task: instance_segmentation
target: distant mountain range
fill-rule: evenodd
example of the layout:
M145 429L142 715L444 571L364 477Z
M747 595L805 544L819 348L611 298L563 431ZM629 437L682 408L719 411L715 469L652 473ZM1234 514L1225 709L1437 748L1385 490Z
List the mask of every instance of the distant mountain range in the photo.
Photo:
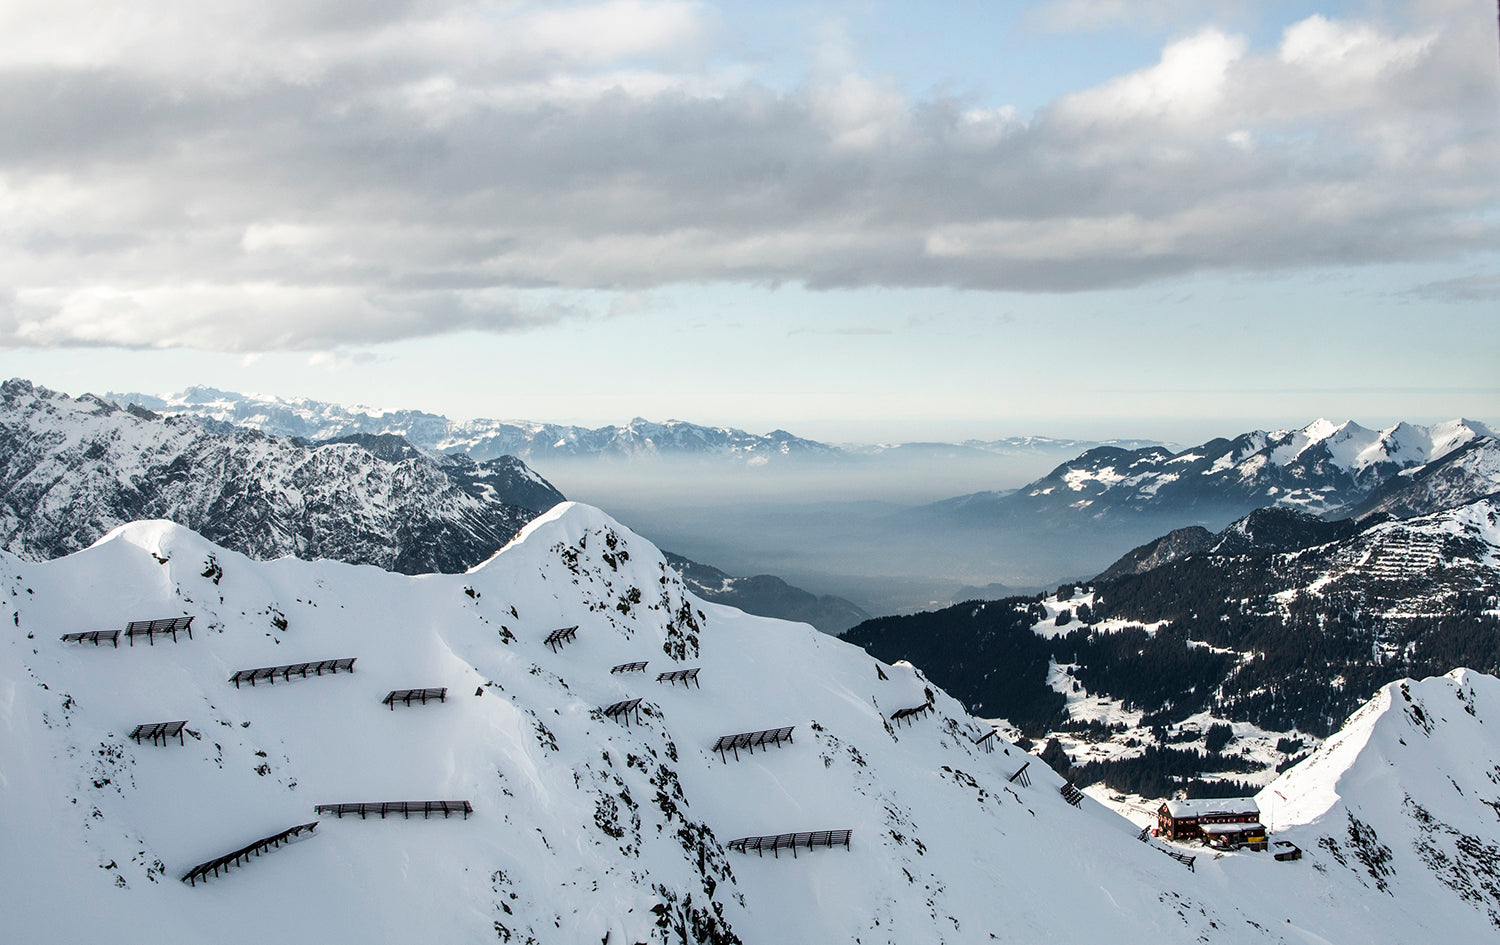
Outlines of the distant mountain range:
M968 494L910 509L896 518L911 534L945 534L951 544L970 547L970 557L1027 562L1032 573L1011 577L996 573L1004 583L1023 585L1061 578L1079 579L1097 573L1131 549L1178 529L1199 528L1210 534L1258 509L1273 506L1297 509L1327 518L1356 517L1384 510L1405 515L1419 514L1491 493L1500 445L1490 428L1472 420L1455 420L1430 426L1400 423L1382 431L1319 420L1299 430L1255 431L1177 451L1156 447L1133 450L1105 447L1088 450L1019 489Z
M843 635L884 660L909 659L978 711L1003 717L1033 736L1058 743L1049 753L1081 783L1103 781L1116 791L1160 796L1191 780L1203 792L1222 780L1230 791L1265 782L1292 754L1326 736L1383 678L1438 675L1467 664L1500 671L1500 443L1482 424L1458 421L1426 428L1403 424L1378 433L1320 422L1296 433L1253 434L1172 455L1150 450L1128 455L1095 450L1012 496L1011 508L1105 523L1115 520L1265 503L1216 532L1199 525L1177 528L1129 551L1081 589L1068 585L1044 597L968 603L929 613L872 620ZM1235 739L1240 750L1226 758L1207 736L1212 728Z
M188 417L162 417L140 407L125 409L90 394L75 398L13 379L0 386L0 542L7 551L32 559L52 558L85 548L119 525L142 519L168 518L255 558L329 558L407 573L459 572L479 563L511 539L530 520L563 499L562 493L511 456L481 462L425 452L393 437L356 436L312 447L245 428L208 428Z
M596 428L521 420L477 419L463 422L423 411L349 407L311 400L266 397L195 386L173 394L111 393L104 396L122 405L134 403L160 413L189 415L206 420L320 442L356 434L394 434L419 447L447 454L460 452L480 460L508 454L527 460L597 458L615 459L720 457L755 466L784 459L847 461L873 457L929 462L952 461L986 455L1070 457L1101 444L1130 449L1156 444L1152 440L1089 441L1032 436L950 443L851 444L835 445L806 439L778 429L762 435L733 428L704 426L677 420L654 422L637 417L623 426L609 425Z
M420 448L395 434L350 433L314 443L185 416L161 416L137 405L126 409L89 394L74 398L15 379L0 388L0 546L25 558L46 559L77 552L126 522L159 517L175 521L254 558L333 559L406 573L461 572L488 559L535 516L566 500L562 493L513 456L476 460L459 452L445 455ZM700 596L757 614L804 621L833 634L870 616L843 598L813 595L770 575L740 578L675 555L671 558Z
M1059 520L1094 521L1143 515L1186 514L1227 521L1268 505L1291 506L1322 515L1351 510L1397 477L1440 459L1483 437L1493 442L1495 434L1483 424L1461 419L1426 427L1404 423L1376 432L1350 422L1337 425L1322 419L1296 431L1250 432L1231 439L1218 439L1175 453L1159 446L1133 450L1110 447L1092 448L1020 490L966 495L928 506L929 513L978 520L1046 517Z

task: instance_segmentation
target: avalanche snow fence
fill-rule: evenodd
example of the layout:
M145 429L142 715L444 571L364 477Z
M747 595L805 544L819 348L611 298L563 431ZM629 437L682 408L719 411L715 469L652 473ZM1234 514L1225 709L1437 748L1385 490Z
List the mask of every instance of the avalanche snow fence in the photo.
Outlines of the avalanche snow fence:
M820 846L831 848L840 845L850 850L851 829L838 829L741 838L729 842L725 847L744 853L754 850L762 857L764 851L769 849L779 859L779 849L791 849L795 859L797 847L805 847L809 849Z

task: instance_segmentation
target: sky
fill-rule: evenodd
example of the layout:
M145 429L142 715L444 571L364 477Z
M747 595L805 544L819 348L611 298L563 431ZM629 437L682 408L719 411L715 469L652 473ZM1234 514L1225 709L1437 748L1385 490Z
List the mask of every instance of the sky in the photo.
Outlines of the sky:
M424 0L62 0L0 3L0 372L66 391L175 391L191 385L445 414L605 425L638 416L773 430L839 442L1009 436L1151 436L1183 442L1329 417L1378 427L1397 420L1500 419L1500 41L1491 0L1373 0L1330 3L1169 0L726 2L636 0L572 3Z

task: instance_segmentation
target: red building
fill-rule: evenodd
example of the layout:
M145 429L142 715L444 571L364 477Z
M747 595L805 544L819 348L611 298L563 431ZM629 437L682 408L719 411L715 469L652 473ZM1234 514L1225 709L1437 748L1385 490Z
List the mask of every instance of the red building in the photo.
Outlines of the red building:
M1255 850L1267 849L1266 829L1260 822L1260 812L1252 798L1204 799L1166 801L1158 809L1158 835L1173 840L1201 839L1205 844L1229 847L1246 845Z

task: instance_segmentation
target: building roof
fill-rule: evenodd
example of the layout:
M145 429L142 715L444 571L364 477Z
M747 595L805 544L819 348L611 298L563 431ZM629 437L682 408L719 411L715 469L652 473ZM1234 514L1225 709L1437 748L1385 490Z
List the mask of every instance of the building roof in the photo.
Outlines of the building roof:
M1200 799L1166 801L1163 805L1172 818L1197 817L1219 815L1247 815L1259 816L1258 806L1253 798L1198 798Z
M1201 825L1199 829L1206 834L1214 835L1250 832L1265 832L1265 827L1259 823L1243 823L1219 824L1211 824Z

